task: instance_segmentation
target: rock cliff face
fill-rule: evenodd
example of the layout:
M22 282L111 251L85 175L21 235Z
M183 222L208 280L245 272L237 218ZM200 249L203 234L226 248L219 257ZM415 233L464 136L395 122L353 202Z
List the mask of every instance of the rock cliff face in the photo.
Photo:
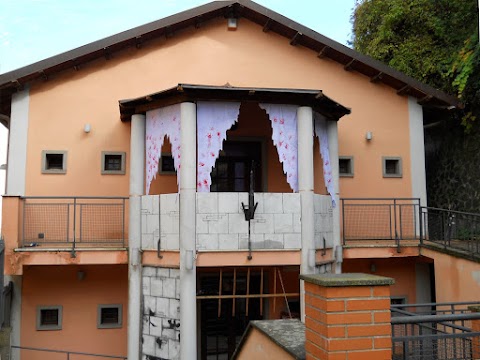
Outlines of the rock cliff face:
M428 206L461 211L480 213L480 124L476 124L470 134L465 134L462 126L444 123L437 127L425 130L426 152Z

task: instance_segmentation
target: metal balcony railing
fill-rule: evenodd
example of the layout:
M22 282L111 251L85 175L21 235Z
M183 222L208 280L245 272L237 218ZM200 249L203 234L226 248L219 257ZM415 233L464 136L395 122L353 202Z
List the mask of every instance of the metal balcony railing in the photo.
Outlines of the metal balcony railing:
M420 223L420 199L414 198L343 198L341 201L343 240L345 245L350 240L389 240L396 241L398 246L400 240L420 240L422 227Z
M21 247L33 247L45 245L58 245L70 246L74 249L83 246L117 246L124 247L126 238L126 206L128 198L124 197L23 197L21 240Z
M473 256L480 256L480 214L476 213L471 213L434 208L421 207L421 219L423 227L422 232L424 235L422 240L436 243L446 248L464 251Z
M15 359L20 358L20 355L23 355L21 359L26 358L28 359L30 355L36 359L44 358L43 359L73 360L76 359L92 360L99 359L120 359L127 360L127 356L120 356L100 354L81 352L70 351L40 348L21 346L11 345L11 359Z
M480 314L469 312L468 306L478 306L480 302L465 302L461 303L439 303L419 304L391 305L392 343L392 360L474 360L480 356L480 332L472 331L472 321L480 321Z

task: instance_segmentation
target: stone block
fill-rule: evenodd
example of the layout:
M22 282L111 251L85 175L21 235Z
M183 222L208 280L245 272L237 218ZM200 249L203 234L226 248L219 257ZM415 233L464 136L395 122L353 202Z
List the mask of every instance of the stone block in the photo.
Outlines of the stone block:
M198 234L197 237L197 248L200 250L218 250L219 243L218 238L218 234Z
M163 328L162 337L163 339L168 340L176 340L176 334L174 329L167 328Z
M196 214L196 233L199 234L204 234L208 233L208 226L209 222L207 218L207 215L203 214Z
M228 233L228 216L229 215L225 214L223 215L218 215L214 217L216 218L209 221L208 222L208 229L210 234Z
M296 233L301 233L301 215L299 214L293 214L293 232Z
M264 234L251 234L251 248L254 249L263 249L265 248L264 239Z
M167 278L163 279L163 297L166 298L172 299L175 298L175 279L170 278Z
M150 283L150 292L152 296L158 297L162 297L163 295L163 279L156 277L152 277Z
M143 315L142 318L142 334L149 335L150 335L150 324L149 320L150 316L148 315Z
M156 348L155 337L150 335L143 335L143 341L142 348L142 352L147 355L155 356L156 354Z
M283 234L266 234L264 235L265 243L264 241L265 249L283 249L284 247L284 238Z
M150 281L151 277L144 276L142 279L142 294L145 295L151 295L150 288Z
M197 213L204 214L214 214L218 213L218 193L198 193L196 194L197 206Z
M180 358L180 343L177 338L176 340L169 340L169 355L168 359L176 360Z
M142 268L142 275L145 276L156 276L156 268L154 267L146 266Z
M284 248L287 249L300 249L301 247L301 235L297 233L294 233L290 234L284 234Z
M176 299L169 299L169 316L170 318L179 320L180 318L180 301Z
M160 218L160 222L159 227L161 235L162 234L178 234L179 232L179 214L177 213L169 213L167 214L162 214Z
M176 289L175 296L176 299L180 299L180 279L175 279L175 285Z
M241 213L236 214L228 214L228 216L229 228L228 233L232 234L235 233L240 234L244 233L244 234L248 232L248 222L246 221L243 213Z
M160 224L159 215L153 215L147 214L146 216L145 214L146 222L147 222L146 233L151 233L153 234L154 232L159 230Z
M300 214L301 210L300 194L296 193L286 193L282 194L283 198L283 207L284 213L287 213Z
M285 213L287 214L274 214L274 232L282 234L287 233L293 233L293 214L289 213Z
M219 250L238 250L239 245L238 242L239 237L238 234L219 234Z
M155 356L158 358L164 359L168 359L169 349L168 339L163 337L162 337L158 339L162 340L161 341L161 345L160 347L157 343Z
M141 248L146 250L150 250L155 248L154 234L150 233L143 233L142 235L141 244Z
M265 204L264 197L264 193L254 193L254 202L257 203L258 203L255 214L261 214L265 213L264 208L264 202ZM248 203L248 199L247 197L247 201L246 206Z
M153 200L153 196L147 195L141 197L141 213L144 214L151 214L153 213L152 209L153 205L152 204Z
M149 319L149 331L150 335L156 336L158 337L162 336L162 318L153 316L150 316Z
M251 222L252 229L252 233L259 234L265 234L274 233L274 215L272 214L256 214L254 219ZM244 220L247 224L247 231L248 229L248 224L249 223Z
M156 314L157 304L155 297L151 296L144 296L143 299L143 314L148 315L152 314L150 313Z
M248 234L240 234L239 237L239 250L243 250L248 249L248 243L249 237L248 239Z
M277 213L283 213L283 198L282 193L264 193L264 212L265 214L270 213L272 214Z
M162 279L171 277L170 276L170 269L168 268L159 267L158 269L157 267L156 275L158 278L162 278Z
M165 250L178 250L179 248L179 234L164 234L166 235L162 236L161 248Z
M170 194L164 194L160 195L160 212L162 215L167 214L175 213L179 214L179 194L177 193L174 193Z
M171 268L169 269L170 273L170 278L174 278L179 279L180 277L180 270L175 268Z
M239 203L239 198L238 193L218 193L218 212L221 214L235 213L239 213L241 208L241 206Z
M169 311L169 299L165 298L156 298L156 316L159 317L168 317Z

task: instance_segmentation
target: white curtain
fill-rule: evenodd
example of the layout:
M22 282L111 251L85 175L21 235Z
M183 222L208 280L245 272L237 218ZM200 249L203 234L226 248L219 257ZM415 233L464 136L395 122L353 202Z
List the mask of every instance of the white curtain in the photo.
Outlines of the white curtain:
M294 192L298 192L298 161L297 157L298 147L297 116L297 110L298 106L278 104L270 104L260 103L259 106L266 111L270 119L272 127L272 139L275 146L276 146L279 159L283 166L283 170L287 177L287 181Z
M334 181L332 172L330 159L329 152L328 137L327 132L327 126L325 118L321 115L314 112L314 123L315 133L318 138L320 146L320 152L323 162L323 170L325 186L332 199L332 204L334 208L336 206Z
M146 116L146 194L149 194L151 182L157 176L161 155L161 151L164 141L166 135L169 138L172 149L172 156L174 160L174 165L177 172L177 185L180 178L181 154L180 129L180 104L173 105L153 110L147 111Z
M240 102L197 102L197 149L198 153L197 174L197 192L209 192L211 183L211 172L223 146L223 142L226 138L226 133L237 121L240 108Z

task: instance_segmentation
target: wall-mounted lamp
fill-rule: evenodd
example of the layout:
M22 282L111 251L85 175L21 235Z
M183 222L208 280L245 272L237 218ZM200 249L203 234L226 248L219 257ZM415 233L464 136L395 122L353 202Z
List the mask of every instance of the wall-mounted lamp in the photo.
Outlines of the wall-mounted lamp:
M237 29L237 18L228 18L228 30L232 30L233 31Z
M77 273L77 279L80 281L84 280L86 275L84 271L79 270Z
M86 133L90 133L91 129L91 124L87 123L84 125L84 132Z
M365 139L368 141L371 141L373 137L373 133L371 131L367 131L365 135Z
M186 250L185 253L185 268L188 270L193 270L193 263L194 259L193 250Z

